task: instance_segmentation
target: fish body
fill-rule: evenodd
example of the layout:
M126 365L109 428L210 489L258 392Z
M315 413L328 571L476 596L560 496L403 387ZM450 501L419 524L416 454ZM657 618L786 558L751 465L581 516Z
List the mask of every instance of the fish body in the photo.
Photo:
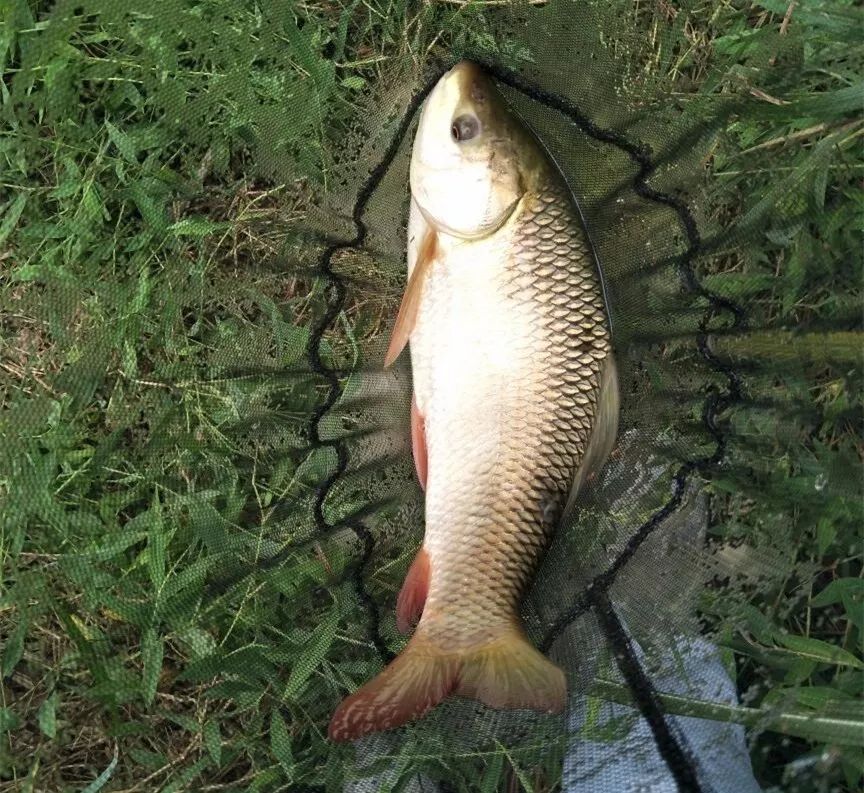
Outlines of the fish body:
M331 738L346 739L397 726L424 713L449 694L473 697L492 707L559 711L567 696L563 672L528 643L517 615L520 602L555 529L589 473L605 463L617 432L618 396L609 325L602 289L586 234L565 183L536 140L508 108L488 78L474 65L463 61L441 79L424 106L412 155L408 255L409 280L388 358L392 359L409 339L413 374L412 436L418 473L425 487L426 529L423 543L396 604L398 624L405 631L419 617L415 632L402 654L376 678L344 701L331 721Z

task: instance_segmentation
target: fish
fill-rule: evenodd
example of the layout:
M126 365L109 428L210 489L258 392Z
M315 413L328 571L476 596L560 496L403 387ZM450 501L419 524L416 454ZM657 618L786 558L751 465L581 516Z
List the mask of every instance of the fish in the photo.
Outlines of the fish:
M333 741L352 740L417 720L450 695L477 699L490 708L562 712L567 696L565 674L528 641L518 608L556 529L590 475L601 468L613 448L618 427L619 393L610 326L601 279L582 218L566 183L544 146L508 104L490 77L475 62L460 61L440 78L423 104L411 153L407 258L408 278L384 363L389 367L408 345L412 367L411 440L416 472L425 497L425 531L422 545L410 567L396 603L397 628L406 634L417 624L405 648L380 674L343 700L332 716L328 733Z

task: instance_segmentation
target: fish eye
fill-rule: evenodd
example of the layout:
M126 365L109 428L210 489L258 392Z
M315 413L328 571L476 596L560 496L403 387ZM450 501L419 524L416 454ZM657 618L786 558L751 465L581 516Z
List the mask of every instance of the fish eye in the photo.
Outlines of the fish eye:
M473 139L479 134L480 128L480 123L478 118L471 114L462 114L454 119L451 126L451 136L454 141L459 142L464 142Z

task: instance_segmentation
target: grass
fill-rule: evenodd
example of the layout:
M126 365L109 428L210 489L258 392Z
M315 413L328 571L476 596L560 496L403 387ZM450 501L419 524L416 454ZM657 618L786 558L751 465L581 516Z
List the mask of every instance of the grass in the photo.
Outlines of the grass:
M490 3L431 5L394 0L309 3L175 0L154 14L147 3L13 1L2 8L0 172L0 505L0 791L340 790L350 755L326 743L322 732L338 698L373 672L371 649L348 572L357 551L350 538L285 557L283 564L220 589L213 582L250 568L313 531L308 512L316 485L333 461L306 450L307 418L324 397L321 380L307 370L304 348L327 295L311 268L320 243L305 233L321 193L338 191L339 156L369 93L402 58L490 44ZM705 627L721 642L745 705L755 711L846 720L861 733L862 658L860 265L861 188L861 13L852 3L622 2L613 7L643 46L620 45L635 90L672 96L686 114L725 107L731 97L746 97L713 149L705 184L705 225L719 245L697 264L707 286L748 304L752 334L718 336L717 350L744 372L749 399L722 417L732 431L727 463L708 477L714 512L710 540L747 573L742 584L705 591L700 604ZM792 790L856 790L864 768L861 741L776 726L753 732L753 764L762 783ZM410 744L395 756L395 788L420 769L460 790L554 789L555 762L525 766L502 750L442 758ZM321 348L326 361L344 367L386 329L389 302L349 303ZM375 579L383 597L391 597L407 555ZM781 550L782 564L760 562Z

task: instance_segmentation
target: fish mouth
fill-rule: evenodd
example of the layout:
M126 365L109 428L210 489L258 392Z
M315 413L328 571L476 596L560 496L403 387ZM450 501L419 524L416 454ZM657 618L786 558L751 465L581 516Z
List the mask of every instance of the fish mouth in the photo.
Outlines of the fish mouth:
M463 101L468 98L473 102L483 102L487 93L484 87L487 82L488 78L483 69L475 62L468 60L460 60L445 74L446 82L455 84L459 95Z
M468 83L474 80L481 79L485 76L483 71L477 63L464 59L455 64L447 73L449 78L457 80L462 83Z

